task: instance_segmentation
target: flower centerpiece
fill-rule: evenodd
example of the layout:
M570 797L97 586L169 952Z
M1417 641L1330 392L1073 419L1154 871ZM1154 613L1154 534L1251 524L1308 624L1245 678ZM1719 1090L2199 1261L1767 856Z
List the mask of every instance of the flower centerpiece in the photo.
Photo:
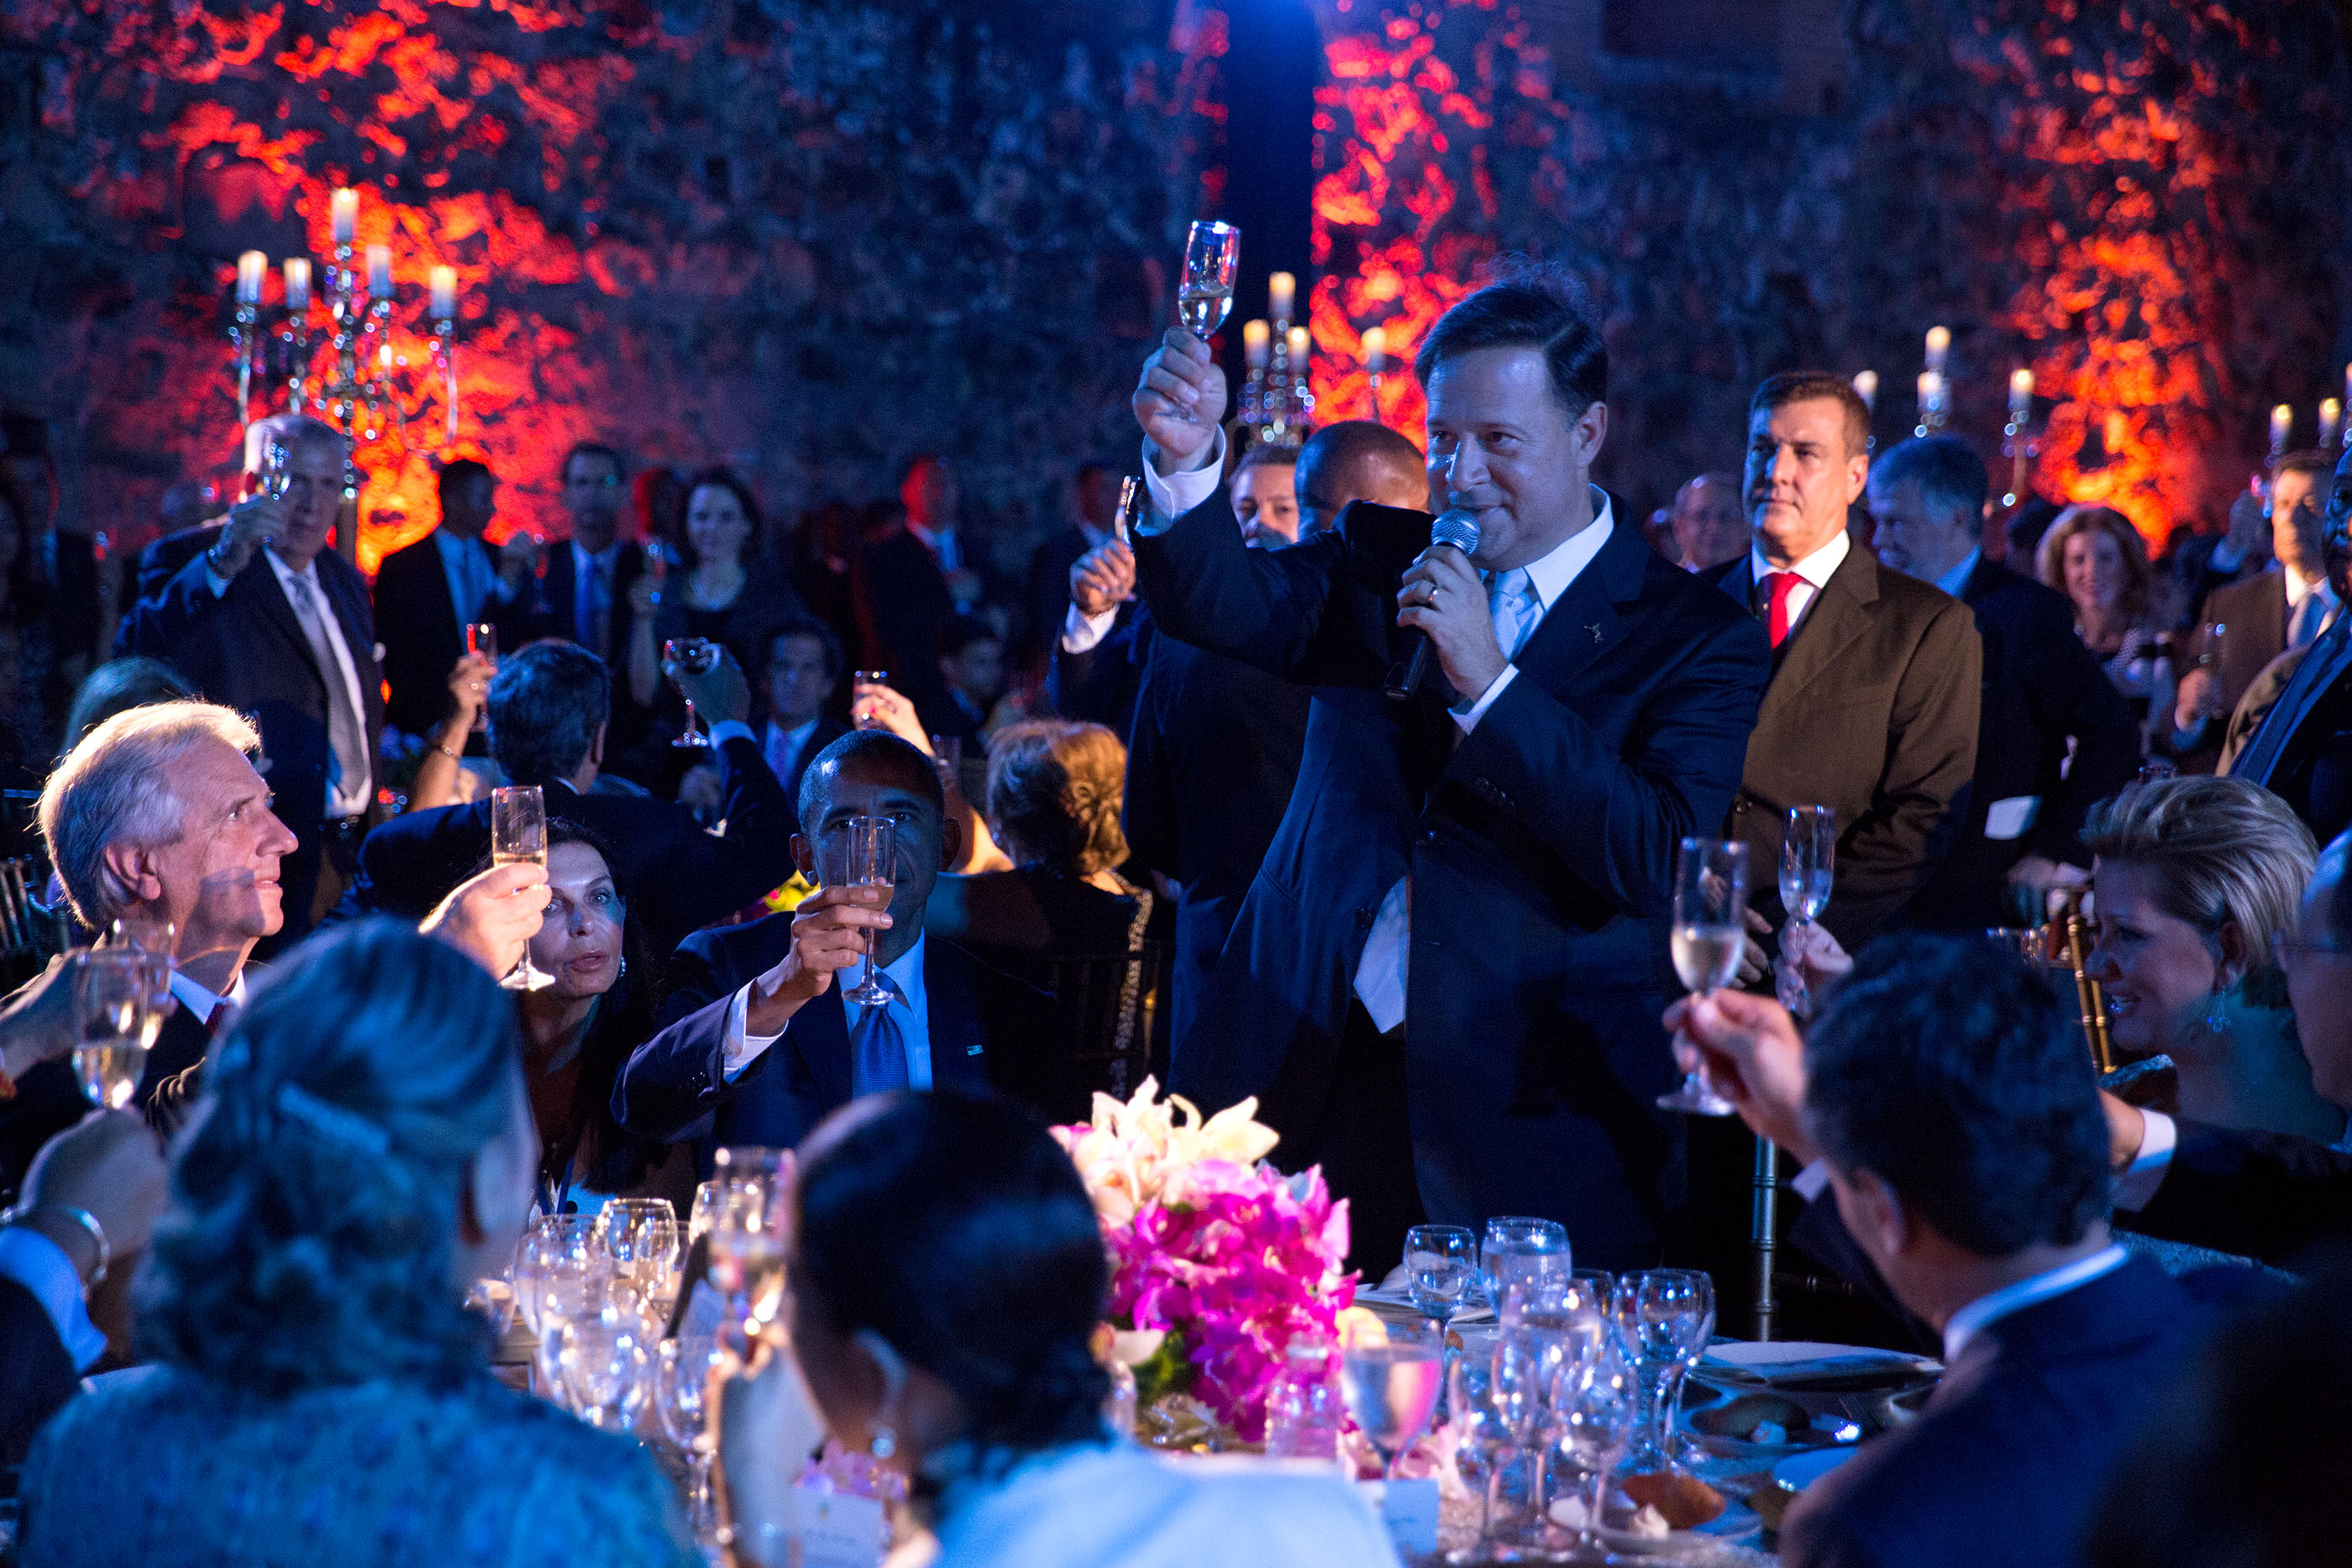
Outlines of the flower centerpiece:
M1053 1129L1088 1186L1113 1265L1109 1311L1115 1328L1165 1335L1137 1369L1139 1402L1148 1406L1171 1394L1194 1397L1244 1442L1262 1441L1267 1396L1294 1335L1334 1336L1336 1316L1351 1303L1356 1279L1341 1270L1349 1242L1347 1203L1331 1199L1318 1166L1287 1177L1265 1162L1279 1135L1255 1121L1255 1099L1247 1099L1207 1119L1181 1096L1159 1101L1157 1082L1148 1076L1127 1103L1097 1092L1090 1123Z

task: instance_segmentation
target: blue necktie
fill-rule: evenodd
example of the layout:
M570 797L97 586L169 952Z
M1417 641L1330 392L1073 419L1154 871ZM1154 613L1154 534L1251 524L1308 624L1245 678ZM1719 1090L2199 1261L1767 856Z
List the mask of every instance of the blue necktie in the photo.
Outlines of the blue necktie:
M866 1007L851 1031L850 1040L853 1097L909 1087L904 1035L891 1004ZM875 978L877 985L898 996L898 988L887 974L877 970Z

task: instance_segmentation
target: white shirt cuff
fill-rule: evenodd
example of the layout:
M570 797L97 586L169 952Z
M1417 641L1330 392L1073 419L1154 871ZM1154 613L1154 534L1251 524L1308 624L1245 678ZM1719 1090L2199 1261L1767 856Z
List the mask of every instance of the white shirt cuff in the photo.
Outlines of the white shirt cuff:
M78 1374L95 1363L106 1349L106 1336L90 1322L79 1274L68 1255L50 1239L23 1226L0 1228L0 1275L15 1281L37 1301L49 1319Z
M1144 482L1153 514L1139 521L1132 531L1146 538L1165 532L1175 520L1207 500L1223 481L1225 437L1221 425L1213 430L1212 440L1198 466L1165 476L1159 474L1146 453L1143 466Z
M1485 691L1466 711L1448 709L1454 720L1465 735L1473 731L1481 718L1515 678L1518 673L1515 664L1507 664L1505 670L1498 674Z
M2177 1146L2177 1128L2172 1117L2157 1111L2143 1111L2144 1133L2139 1151L2126 1170L2115 1179L2112 1196L2114 1207L2129 1212L2138 1212L2154 1197L2168 1171Z
M1086 653L1100 643L1115 625L1117 609L1092 617L1085 616L1074 602L1068 607L1061 639L1062 651L1073 654Z
M741 739L757 743L755 736L748 724L732 720L713 722L709 728L709 739L711 747L715 749L730 739Z
M722 1062L725 1082L732 1082L782 1036L782 1031L768 1036L752 1036L748 1033L748 1009L751 985L748 983L732 995L728 1016Z
M1829 1184L1830 1168L1826 1161L1818 1160L1803 1167L1791 1180L1790 1187L1809 1203L1817 1201Z

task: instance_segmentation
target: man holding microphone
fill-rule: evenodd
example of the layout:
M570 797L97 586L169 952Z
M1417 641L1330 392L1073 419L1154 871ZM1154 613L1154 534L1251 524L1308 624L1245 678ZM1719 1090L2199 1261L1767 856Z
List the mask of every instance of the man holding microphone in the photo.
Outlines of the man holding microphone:
M1292 1170L1317 1163L1352 1207L1353 1263L1375 1279L1399 1260L1404 1228L1423 1220L1475 1225L1501 1213L1569 1221L1579 1260L1614 1269L1655 1262L1685 1207L1679 1127L1652 1103L1676 1078L1656 1014L1670 984L1666 931L1679 839L1715 831L1731 801L1769 667L1764 633L1737 605L1657 556L1589 478L1607 431L1606 353L1569 284L1530 267L1464 298L1433 329L1415 362L1429 398L1427 466L1450 528L1475 523L1473 549L1433 548L1425 514L1357 504L1328 531L1281 551L1246 549L1220 484L1226 384L1202 340L1177 328L1147 363L1135 399L1154 515L1135 531L1139 587L1163 632L1315 688L1298 785L1171 1073L1172 1086L1210 1111L1256 1093ZM1409 695L1388 695L1423 643L1425 676Z

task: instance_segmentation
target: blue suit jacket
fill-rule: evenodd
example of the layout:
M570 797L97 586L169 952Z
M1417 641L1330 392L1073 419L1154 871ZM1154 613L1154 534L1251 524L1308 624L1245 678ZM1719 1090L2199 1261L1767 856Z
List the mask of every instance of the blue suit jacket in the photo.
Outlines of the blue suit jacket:
M1258 1093L1278 1132L1310 1137L1328 1097L1360 954L1386 892L1409 871L1413 878L1406 1036L1408 1085L1419 1196L1431 1221L1476 1225L1494 1213L1549 1216L1570 1224L1580 1254L1612 1268L1655 1260L1662 1225L1683 1201L1678 1125L1652 1103L1676 1077L1659 1020L1671 978L1666 933L1678 840L1718 829L1735 791L1769 664L1763 628L1720 592L1656 556L1626 517L1519 650L1518 676L1464 737L1436 672L1410 703L1384 696L1387 671L1412 645L1395 625L1397 581L1428 540L1426 515L1356 503L1326 532L1278 551L1245 548L1222 488L1160 535L1136 539L1140 587L1161 632L1314 688L1297 787L1215 972L1201 1016L1172 1062L1173 1087L1208 1110Z
M1854 1458L1810 1487L1790 1511L1780 1537L1783 1568L2045 1568L2082 1562L2084 1535L2113 1461L2210 1315L2194 1296L2148 1261L2136 1259L2084 1286L1993 1322L1970 1340L1916 1422L1870 1439Z
M734 992L782 959L790 946L792 915L780 914L749 924L698 932L684 942L670 963L657 1032L633 1052L615 1084L613 1113L627 1132L655 1141L793 1147L824 1117L852 1099L849 1027L838 983L794 1013L782 1037L730 1084L723 1069L727 1014ZM979 1087L998 1080L992 1049L1001 1047L1015 1077L1025 1041L1047 1040L1050 1002L1043 994L987 967L954 944L934 936L926 941L924 970L934 1086Z

